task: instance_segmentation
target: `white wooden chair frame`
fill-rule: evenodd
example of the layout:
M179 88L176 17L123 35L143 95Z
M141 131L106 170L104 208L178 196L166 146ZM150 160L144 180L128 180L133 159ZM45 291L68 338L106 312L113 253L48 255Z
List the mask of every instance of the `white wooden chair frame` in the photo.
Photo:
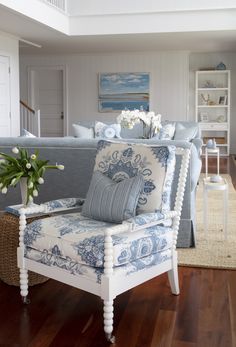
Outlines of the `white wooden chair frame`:
M59 268L55 267L51 267L26 258L24 256L24 232L26 225L27 214L38 213L48 213L44 205L33 207L22 208L20 211L19 232L19 246L17 250L18 266L20 269L20 293L25 303L27 303L28 287L28 270L32 271L58 281L99 296L104 300L104 330L107 338L110 342L114 342L114 337L112 336L113 326L113 301L116 296L167 271L172 294L179 295L179 290L176 245L186 181L190 154L190 149L176 148L176 154L182 157L174 210L166 214L165 218L172 218L173 239L172 255L171 259L167 260L160 264L136 272L129 276L123 275L113 275L113 252L112 235L128 232L132 232L162 223L164 219L143 225L131 230L131 223L125 223L104 229L105 242L104 249L105 256L104 259L104 274L101 275L101 283L96 282L83 276L70 274Z

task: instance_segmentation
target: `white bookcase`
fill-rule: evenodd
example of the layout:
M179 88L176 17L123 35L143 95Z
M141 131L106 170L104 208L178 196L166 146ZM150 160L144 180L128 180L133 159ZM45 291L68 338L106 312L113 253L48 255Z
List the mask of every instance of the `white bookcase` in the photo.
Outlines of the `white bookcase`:
M196 83L195 104L196 120L200 125L202 133L202 137L205 144L209 138L215 138L218 147L219 147L221 156L228 156L230 152L230 70L208 70L206 71L196 71Z

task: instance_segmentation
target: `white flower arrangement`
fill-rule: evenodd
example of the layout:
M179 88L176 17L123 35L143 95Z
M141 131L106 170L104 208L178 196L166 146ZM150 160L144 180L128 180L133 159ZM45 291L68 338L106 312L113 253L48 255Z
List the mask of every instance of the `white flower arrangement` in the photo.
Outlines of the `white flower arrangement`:
M19 157L13 157L4 153L0 153L0 189L3 194L6 194L9 186L16 186L18 182L20 182L21 178L27 178L27 203L33 200L33 197L37 197L38 193L39 185L44 183L43 175L47 169L56 169L63 170L64 166L59 164L53 165L48 165L48 160L40 160L38 157L38 150L35 154L29 155L27 150L19 147L13 147L12 152Z
M117 121L122 127L131 129L137 124L141 122L142 122L145 127L149 127L149 138L160 131L161 127L161 116L162 115L158 114L156 116L154 112L145 112L136 109L132 111L128 110L123 110L119 116L118 114Z

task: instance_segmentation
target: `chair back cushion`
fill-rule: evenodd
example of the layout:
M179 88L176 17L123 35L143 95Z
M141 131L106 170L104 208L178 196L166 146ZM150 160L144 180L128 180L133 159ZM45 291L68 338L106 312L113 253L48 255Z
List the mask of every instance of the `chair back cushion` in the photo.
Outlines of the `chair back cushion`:
M114 223L119 223L136 215L136 209L140 193L143 189L143 175L138 175L131 178L125 179L119 182L116 182L99 171L95 171L92 178L85 202L82 209L82 215L94 219Z
M170 201L171 189L175 165L175 146L165 146L138 144L119 143L110 141L99 140L94 170L96 171L100 171L113 180L117 182L121 181L126 178L130 178L138 175L142 175L144 179L144 185L138 201L137 209L137 213L162 211L162 212L170 210Z

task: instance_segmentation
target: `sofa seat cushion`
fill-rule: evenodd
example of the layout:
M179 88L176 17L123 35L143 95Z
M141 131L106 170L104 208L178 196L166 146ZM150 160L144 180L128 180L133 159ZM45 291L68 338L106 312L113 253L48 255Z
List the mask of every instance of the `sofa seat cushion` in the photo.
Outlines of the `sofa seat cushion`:
M26 246L41 252L47 252L51 254L56 254L64 258L69 258L78 263L94 267L103 267L104 263L104 228L109 227L114 224L93 220L85 217L78 213L71 213L37 220L26 226L24 238L24 242ZM113 236L113 243L114 253L113 260L114 266L120 266L144 257L171 248L173 241L173 233L171 228L162 226L155 226L135 232L128 232Z
M171 190L175 166L175 146L162 146L154 144L149 145L136 143L126 143L101 140L98 143L98 148L95 162L94 171L100 171L113 180L118 182L126 178L130 178L140 174L144 179L144 187L139 198L137 208L137 214L160 210L161 212L170 211L170 202Z

